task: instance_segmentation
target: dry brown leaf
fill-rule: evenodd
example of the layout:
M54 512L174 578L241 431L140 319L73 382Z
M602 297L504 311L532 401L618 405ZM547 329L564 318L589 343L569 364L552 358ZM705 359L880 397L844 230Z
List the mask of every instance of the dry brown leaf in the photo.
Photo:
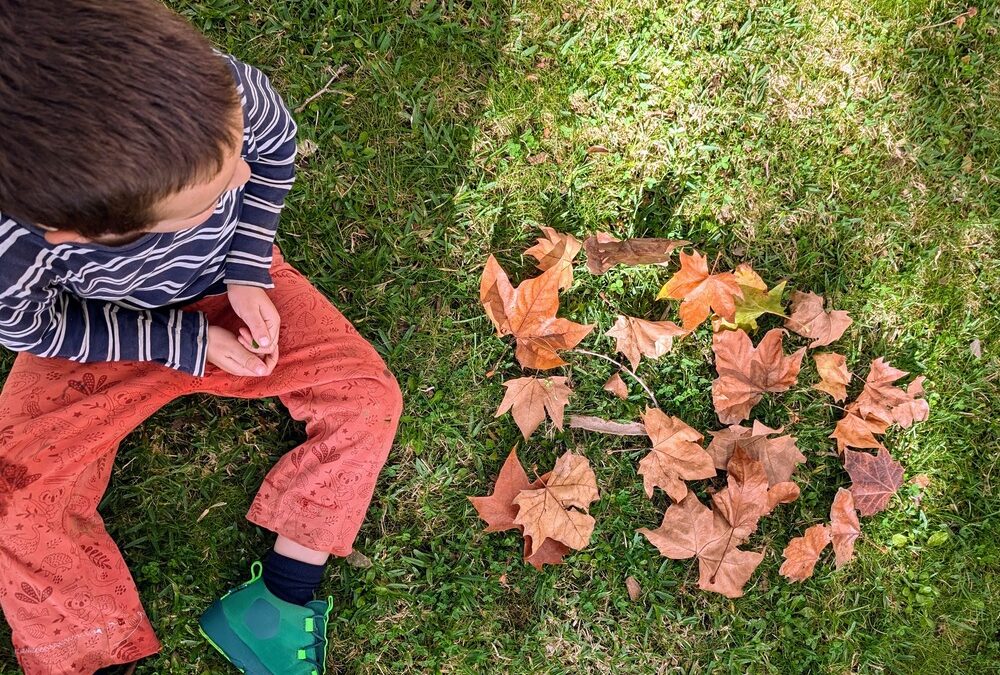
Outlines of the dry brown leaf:
M838 421L834 431L829 437L837 440L838 452L842 454L847 447L862 448L879 448L883 447L880 441L874 435L884 433L886 426L876 420L866 420L853 413L849 412Z
M692 331L706 319L712 311L731 323L735 319L736 299L743 298L743 293L733 273L709 274L706 258L696 252L689 256L682 252L680 256L681 268L660 290L656 299L668 298L682 300L679 310L684 330Z
M594 329L594 325L583 325L555 316L559 306L558 290L562 271L555 267L536 277L524 281L516 288L512 287L506 274L491 255L484 269L480 287L480 298L486 312L500 335L513 335L517 342L516 357L522 367L543 370L565 365L565 361L559 357L558 351L573 348Z
M855 541L860 535L860 525L853 496L850 490L840 488L836 495L831 508L830 517L830 535L836 558L835 567L839 569L853 558Z
M544 237L537 238L538 243L525 251L525 255L535 258L538 262L537 267L544 272L555 267L559 267L560 273L559 289L568 289L573 284L573 273L572 262L582 247L582 243L571 235L562 234L550 227L542 226Z
M716 468L723 469L727 466L733 453L738 446L744 448L752 459L761 460L768 475L768 483L772 486L789 480L797 465L806 460L797 447L795 436L781 436L771 439L772 435L781 433L783 429L772 429L755 420L751 429L740 425L733 425L717 432L712 432L713 438L706 451L713 457Z
M514 522L524 527L524 534L532 538L532 556L538 553L540 543L547 539L552 539L578 550L586 546L590 539L594 526L594 518L587 513L590 504L599 498L595 475L586 458L568 451L558 459L544 486L537 489L524 490L513 500L519 510Z
M630 576L626 578L626 587L629 598L633 602L637 602L641 595L641 586L637 580L634 577Z
M892 384L897 380L907 375L907 372L894 368L881 357L872 362L864 388L854 403L857 407L858 415L864 418L875 418L887 424L898 424L904 428L908 428L915 422L926 420L929 414L929 407L923 396L923 376L915 378L905 390Z
M785 356L782 350L783 329L770 330L755 349L747 334L741 330L720 332L713 335L713 351L716 357L716 369L719 375L712 383L713 402L722 424L735 424L747 418L752 408L762 397L764 392L783 392L795 384L805 350L801 349L789 356Z
M486 532L494 532L517 528L514 519L517 514L517 507L513 504L513 500L521 491L529 488L531 484L518 458L514 447L510 452L502 468L496 481L493 493L487 497L467 497L475 508L480 518L487 523Z
M637 368L643 355L653 360L671 351L674 337L685 335L686 331L670 321L654 322L627 316L619 315L614 325L605 335L616 338L616 350L627 358L633 370Z
M791 313L785 324L786 328L799 335L811 339L810 348L828 345L840 338L853 321L846 311L836 310L825 312L823 308L824 302L823 297L811 292L805 293L795 291L792 296Z
M844 457L845 467L852 480L851 490L857 510L864 516L870 516L885 509L889 501L901 485L904 471L902 465L895 461L885 448L880 448L878 454L874 456L868 453L845 450Z
M683 559L697 557L699 561L699 588L720 593L732 598L740 597L743 593L743 587L763 558L763 554L743 551L738 548L733 531L726 522L701 503L693 493L689 493L681 502L668 507L660 527L655 530L643 528L638 529L666 558Z
M699 558L699 588L718 593L730 598L740 598L744 593L743 588L763 559L763 552L744 551L733 545L725 546L725 538L720 538L705 548Z
M795 502L799 498L801 491L798 485L791 481L785 481L774 485L768 489L767 496L767 511L762 515L769 515L777 505Z
M648 497L652 498L655 487L662 487L675 502L681 501L688 492L684 480L711 478L717 474L711 457L699 444L703 436L678 418L668 416L658 409L647 408L643 420L647 432L653 444L652 450L639 462L639 472L643 477L644 488Z
M494 417L499 417L510 410L513 417L525 440L534 432L544 419L546 412L555 425L560 431L563 427L564 409L573 390L566 384L567 377L552 377L546 378L524 377L507 381L502 384L506 387L505 395Z
M647 436L645 427L641 422L622 423L611 421L596 417L590 416L570 416L570 428L618 436Z
M807 529L802 537L793 538L783 551L784 562L778 572L793 582L800 582L812 576L820 555L831 540L829 529L824 524L818 524Z
M672 559L686 559L699 555L705 547L719 538L720 533L716 531L713 512L707 507L703 505L694 493L689 493L684 499L668 507L659 528L652 530L641 528L637 531L645 536L649 542L655 546L663 556Z
M552 539L545 539L535 552L531 554L532 544L532 538L529 536L524 536L523 555L525 561L540 571L544 565L562 564L564 558L572 549L559 542Z
M843 354L832 353L814 353L814 359L817 371L821 379L813 388L830 394L837 403L846 399L847 394L846 387L849 383L851 376L846 365L846 359Z
M627 399L629 394L627 386L618 373L614 373L605 383L603 387L604 390L623 400Z
M631 265L652 264L663 264L669 260L673 251L679 247L689 244L687 241L655 238L645 238L620 240L606 233L599 233L586 239L584 245L587 257L587 268L592 274L600 275L619 264Z

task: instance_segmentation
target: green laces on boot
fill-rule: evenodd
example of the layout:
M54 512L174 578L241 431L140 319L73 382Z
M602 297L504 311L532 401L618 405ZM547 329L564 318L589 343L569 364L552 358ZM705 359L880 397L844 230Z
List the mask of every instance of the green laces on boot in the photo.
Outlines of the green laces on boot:
M212 645L240 670L248 675L324 675L325 669L327 640L326 635L333 598L322 601L312 601L303 606L286 602L271 594L261 579L262 564L256 561L252 567L252 578L214 603L200 619L201 632Z

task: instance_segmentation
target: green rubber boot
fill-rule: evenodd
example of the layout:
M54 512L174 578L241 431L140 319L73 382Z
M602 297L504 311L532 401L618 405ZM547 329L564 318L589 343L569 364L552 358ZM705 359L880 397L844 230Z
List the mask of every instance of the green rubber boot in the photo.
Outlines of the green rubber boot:
M332 608L332 597L325 601L313 601L304 606L288 603L271 594L261 579L262 567L260 561L252 565L252 578L217 601L204 613L199 622L202 633L211 644L242 672L248 675L323 675L325 671L328 617Z

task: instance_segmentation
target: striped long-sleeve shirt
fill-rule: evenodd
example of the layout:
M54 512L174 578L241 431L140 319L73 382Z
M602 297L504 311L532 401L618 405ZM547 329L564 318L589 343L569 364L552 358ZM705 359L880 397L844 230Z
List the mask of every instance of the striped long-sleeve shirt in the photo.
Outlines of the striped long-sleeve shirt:
M0 344L16 351L27 351L43 357L61 357L83 362L108 361L153 361L200 377L205 369L208 325L203 314L179 308L204 296L224 293L228 283L271 288L270 268L274 236L285 197L293 182L296 126L283 102L262 72L227 56L230 61L244 110L243 157L252 169L248 183L222 195L211 217L199 226L175 233L148 234L125 246L73 243L51 245L44 238L44 231L34 224L19 222L0 213Z

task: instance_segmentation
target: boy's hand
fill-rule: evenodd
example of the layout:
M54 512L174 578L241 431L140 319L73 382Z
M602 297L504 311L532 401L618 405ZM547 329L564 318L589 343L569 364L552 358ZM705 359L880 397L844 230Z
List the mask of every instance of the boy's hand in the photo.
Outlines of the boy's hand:
M274 305L264 289L258 287L241 285L229 285L227 294L231 306L236 314L246 325L240 329L239 341L247 350L255 354L269 354L276 353L281 319Z
M207 360L224 371L237 376L259 377L269 375L273 370L278 360L278 352L276 344L272 352L259 356L246 349L232 332L218 326L209 326L208 333Z

